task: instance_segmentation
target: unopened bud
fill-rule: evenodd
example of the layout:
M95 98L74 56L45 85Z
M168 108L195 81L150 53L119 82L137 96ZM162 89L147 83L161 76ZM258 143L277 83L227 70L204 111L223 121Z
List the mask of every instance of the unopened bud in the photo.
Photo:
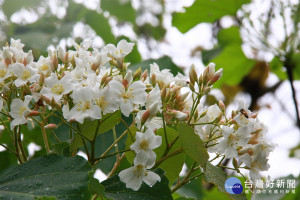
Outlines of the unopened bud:
M186 120L188 118L188 114L180 111L175 111L174 115L175 113L175 118L176 118L180 120Z
M148 76L148 70L146 69L141 75L141 80L146 80Z
M224 113L220 112L217 117L214 121L216 122L220 122L223 116L223 114Z
M47 125L46 124L45 129L54 130L52 129L56 129L59 127L55 124L52 123Z
M236 159L237 158L233 158L232 163L235 169L238 169L238 163Z
M162 101L164 101L166 96L166 91L167 93L166 88L165 86L164 86L161 92L161 97Z
M151 78L151 82L154 87L156 84L156 78L155 74L152 74Z
M219 100L219 108L222 109L220 110L224 112L225 110L225 105L223 101L221 100Z
M205 110L205 111L201 113L200 118L204 117L206 115L208 111L209 110Z
M39 81L39 85L42 86L44 84L45 76L42 72L40 75Z
M117 61L117 63L116 67L121 71L125 70L124 69L123 61L124 60L120 59L115 60Z
M189 93L190 92L187 92L183 93L180 97L180 101L183 101L188 97Z
M142 71L140 66L139 69L135 71L134 75L133 76L133 80L140 79Z
M34 116L38 116L40 113L37 111L31 111L26 117Z
M190 82L192 82L194 84L196 82L198 82L197 77L197 73L195 69L195 67L196 66L192 65L189 70L189 74Z
M195 87L193 83L191 81L189 84L189 88L192 89L190 90L194 92L195 90L195 88L193 87Z
M195 121L198 119L199 115L199 110L198 112L197 108L194 114L194 117Z
M106 72L101 79L101 85L103 85L107 79L108 77L108 72Z
M105 81L104 87L105 86L114 78L112 77L108 77Z
M40 99L42 99L45 103L46 101L46 104L50 105L51 104L51 100L43 95L41 95Z
M216 72L209 80L207 84L209 85L209 86L214 84L214 83L220 79L223 73L223 69L222 68Z
M253 113L248 117L253 118L255 119L258 115L258 113Z

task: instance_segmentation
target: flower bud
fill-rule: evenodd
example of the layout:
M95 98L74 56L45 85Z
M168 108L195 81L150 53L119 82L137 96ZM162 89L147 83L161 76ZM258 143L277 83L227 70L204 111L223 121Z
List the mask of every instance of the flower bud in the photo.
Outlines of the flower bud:
M164 101L166 97L166 93L167 91L165 86L164 86L161 92L161 97L162 101Z
M37 111L31 111L26 117L34 116L38 116L40 113Z
M58 48L58 56L63 63L66 63L68 60L67 61L68 57L66 56L66 52L60 45Z
M235 157L234 159L233 157L232 164L236 170L237 168L238 170L238 163Z
M209 80L207 84L209 85L209 86L214 84L214 83L220 79L223 73L223 69L222 68L216 72Z
M106 72L101 79L101 85L103 85L107 79L108 77L108 72Z
M139 67L139 69L135 71L134 75L133 76L133 80L140 79L142 70L141 71L141 67Z
M193 87L195 87L193 83L191 81L189 84L189 88L192 89L190 90L194 92L195 90L195 88Z
M190 92L186 92L184 93L180 96L180 100L183 101L188 97L189 93Z
M141 80L143 80L143 81L147 79L148 75L148 70L146 69L141 75Z
M175 113L175 117L180 120L186 120L188 118L188 114L183 112L177 111Z
M197 73L195 69L195 67L196 66L192 65L189 70L189 75L190 83L191 81L194 85L195 82L198 82L197 77Z
M248 117L253 118L255 119L258 115L258 113L253 113Z
M205 111L201 113L200 118L204 117L206 115L208 111L209 110L205 110Z
M225 110L225 105L222 100L219 100L219 108L222 109L220 110L224 112Z
M155 74L152 74L151 78L151 82L154 87L156 84L156 78Z
M54 130L52 129L56 129L59 127L55 124L52 123L47 125L46 124L45 129Z

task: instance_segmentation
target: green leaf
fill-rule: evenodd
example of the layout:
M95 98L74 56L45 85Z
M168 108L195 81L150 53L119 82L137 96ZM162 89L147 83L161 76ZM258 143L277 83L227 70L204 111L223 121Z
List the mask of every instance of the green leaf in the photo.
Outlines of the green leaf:
M294 79L297 80L299 80L300 78L300 53L296 53L292 55L292 59L293 67L294 67L293 70Z
M158 59L152 59L146 60L140 63L130 65L129 68L130 69L133 71L137 70L140 66L141 67L143 71L144 70L148 69L148 72L150 72L150 64L153 64L154 62L158 64L160 68L160 70L166 69L170 69L170 71L174 76L178 74L178 72L184 74L183 70L177 66L173 63L170 57L165 56Z
M16 156L8 151L3 151L1 152L0 153L0 158L1 162L0 167L0 174L4 171L8 169L8 168L13 166L16 165L17 165L17 160Z
M123 200L127 199L138 200L172 200L172 197L170 189L168 185L169 183L168 179L164 176L164 172L160 169L156 169L154 172L158 174L161 178L161 181L156 183L153 187L150 187L144 183L143 183L141 187L138 191L134 191L131 189L126 188L126 187L125 183L121 182L118 176L119 175L114 175L114 176L102 182L102 183L105 187L106 196L115 200Z
M181 143L181 145L185 153L189 156L195 161L199 163L204 169L208 160L209 156L203 142L190 126L185 123L178 124L179 139Z
M209 64L210 61L221 53L223 49L221 46L219 46L215 47L216 48L210 50L206 50L202 51L202 55L201 55L203 63L206 65Z
M217 37L218 39L218 41L221 46L225 46L233 44L242 44L242 40L240 36L239 29L239 27L233 26L232 27L225 29L220 30Z
M91 193L92 194L97 194L98 196L105 197L105 187L101 184L100 184L98 180L92 177L91 177L89 182L88 185L89 190Z
M133 25L135 22L136 16L136 12L133 8L130 2L122 3L118 0L101 0L101 8L106 11L107 11L112 15L118 18L119 21L130 21Z
M121 113L119 110L111 114L108 114L104 115L100 122L100 124L97 135L100 134L104 133L110 130L120 122L121 118ZM93 138L97 129L98 124L98 120L93 120L85 119L83 124L79 124L79 128L81 132L82 136L83 135L90 140L93 140ZM74 153L77 149L78 147L83 146L82 140L80 135L76 134L72 143L71 144L71 152Z
M218 190L224 193L230 197L230 199L235 200L247 200L247 199L244 193L240 194L230 194L226 192L225 187L225 181L227 180L227 176L225 172L219 167L217 167L208 162L206 164L206 169L204 175L205 180L208 182L212 183L218 187Z
M211 23L217 20L226 15L234 15L241 6L246 3L250 3L250 0L238 0L240 1L232 0L196 0L192 6L187 8L185 12L183 13L174 13L173 16L173 20L172 22L174 26L178 28L182 33L186 32L198 24L203 22L207 22Z
M85 18L85 22L92 28L93 28L97 35L101 37L105 42L106 43L115 43L115 38L113 34L112 33L111 28L108 22L108 19L103 16L103 15L98 13L95 11L90 11L86 13Z
M41 3L41 0L5 0L1 7L3 8L1 9L8 18L10 18L12 14L21 9L22 8L29 8Z
M62 143L53 144L52 146L53 152L64 156L70 156L70 143L66 142L60 142Z
M287 75L285 71L284 70L283 64L282 63L278 57L274 57L272 61L271 61L269 65L272 72L275 73L280 80L285 80L287 79Z
M78 200L89 199L91 194L88 191L89 171L91 171L91 167L85 159L79 156L67 157L55 154L50 154L29 161L1 175L0 180L0 199L22 199L29 200L40 197L55 197L61 200L70 199Z
M244 54L241 48L241 45L237 44L233 44L233 45L226 46L223 50L221 54L212 60L216 65L217 68L223 68L223 75L220 80L215 83L213 87L220 87L222 84L233 85L240 83L244 76L247 75L254 66L256 61L248 59Z
M165 174L169 181L169 184L172 185L179 175L182 169L185 159L185 155L187 154L181 153L177 155L169 158L160 164L158 167L164 170ZM156 149L153 149L157 156L157 159L160 159L163 155L166 149L166 144L164 130L163 128L156 130L156 135L160 135L162 138L162 145ZM172 128L166 127L166 131L169 144L170 143L175 140L175 139L178 135L178 132ZM181 143L177 140L169 151L168 155L174 151L175 150L177 150L181 148Z

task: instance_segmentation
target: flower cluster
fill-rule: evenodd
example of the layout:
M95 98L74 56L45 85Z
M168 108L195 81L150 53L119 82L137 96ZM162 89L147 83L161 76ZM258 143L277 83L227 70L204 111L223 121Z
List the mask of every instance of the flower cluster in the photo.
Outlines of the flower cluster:
M156 135L156 130L180 122L184 122L190 125L201 138L209 152L215 153L218 158L231 158L238 161L234 166L237 171L241 168L250 169L250 178L255 179L259 178L259 172L268 169L267 158L274 147L265 140L266 127L257 119L257 115L248 110L247 106L240 102L237 110L232 112L231 117L225 117L225 105L221 102L217 105L206 107L202 106L201 98L209 92L212 86L222 75L222 69L215 71L215 66L212 62L207 66L202 74L197 74L193 65L190 69L188 78L181 74L174 76L168 69L160 70L156 63L150 64L150 72L139 69L133 73L130 69L130 65L123 60L132 51L134 44L121 39L117 46L108 43L102 50L95 49L89 50L91 43L85 42L79 45L74 42L74 50L65 51L61 48L49 50L47 58L42 56L35 62L31 52L25 53L23 49L24 45L18 40L11 39L11 44L4 47L0 54L0 86L1 90L0 109L2 114L9 117L11 131L17 129L20 125L25 124L34 116L41 115L45 110L58 111L68 123L84 123L85 119L100 120L105 115L120 110L124 116L134 115L137 129L135 141L129 148L135 152L134 166L120 172L119 176L121 181L125 182L127 187L135 190L139 189L143 181L150 186L161 180L159 176L150 170L156 163L156 155L153 150L162 144L162 137ZM45 124L47 128L57 127L51 124Z

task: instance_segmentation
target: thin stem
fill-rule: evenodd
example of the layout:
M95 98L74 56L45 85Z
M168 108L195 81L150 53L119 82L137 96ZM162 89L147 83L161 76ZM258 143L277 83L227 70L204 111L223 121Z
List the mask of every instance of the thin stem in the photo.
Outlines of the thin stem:
M177 183L172 189L171 192L173 193L177 190L182 186L188 182L188 178L191 176L194 171L194 168L196 164L196 162L194 162L191 169L190 170L183 180L178 182Z
M298 128L300 129L300 121L298 105L296 94L296 90L295 90L293 82L294 82L293 73L292 68L294 67L292 63L291 64L291 59L289 55L287 55L285 63L285 68L287 69L286 73L287 72L288 77L292 92L292 97L293 99L296 112L296 120Z
M130 128L125 121L121 118L121 122L125 125L128 131L132 141L134 141L134 138L132 132L131 133ZM133 121L133 123L134 123L134 122Z
M19 148L18 143L17 135L16 131L16 127L15 127L13 132L14 134L14 138L15 136L14 140L14 144L16 152L17 160L18 158L19 163L22 164L23 162L20 156Z
M84 145L85 150L88 158L88 161L91 161L91 157L87 147L86 142L85 142L83 137L81 136L82 141Z
M166 128L164 114L164 112L162 112L163 125L165 138L166 146L167 150L169 146L169 145L167 137Z
M45 125L43 121L41 123L40 121L40 126L42 131L43 137L44 142L46 150L49 155L50 151L50 150L48 142L47 135L45 128Z
M125 153L123 153L121 157L118 158L114 166L108 175L108 179L109 178L113 175L114 175L114 174L117 170L121 163L121 162L125 157Z
M114 126L112 130L113 130L113 132L114 142L117 138L116 131L115 126ZM118 152L119 151L118 146L118 144L116 144L115 147L115 151ZM117 159L119 155L117 153Z
M18 144L21 151L21 154L24 162L25 161L26 163L27 159L26 154L24 148L22 144L21 137L21 126L19 125L17 138L18 140Z
M98 158L95 158L95 160L101 160L106 158L109 157L116 155L120 153L127 152L127 151L131 151L131 149L126 149L124 150L123 150L109 154Z
M16 154L16 152L7 146L3 144L0 144L0 146L4 147L5 149L12 153Z

